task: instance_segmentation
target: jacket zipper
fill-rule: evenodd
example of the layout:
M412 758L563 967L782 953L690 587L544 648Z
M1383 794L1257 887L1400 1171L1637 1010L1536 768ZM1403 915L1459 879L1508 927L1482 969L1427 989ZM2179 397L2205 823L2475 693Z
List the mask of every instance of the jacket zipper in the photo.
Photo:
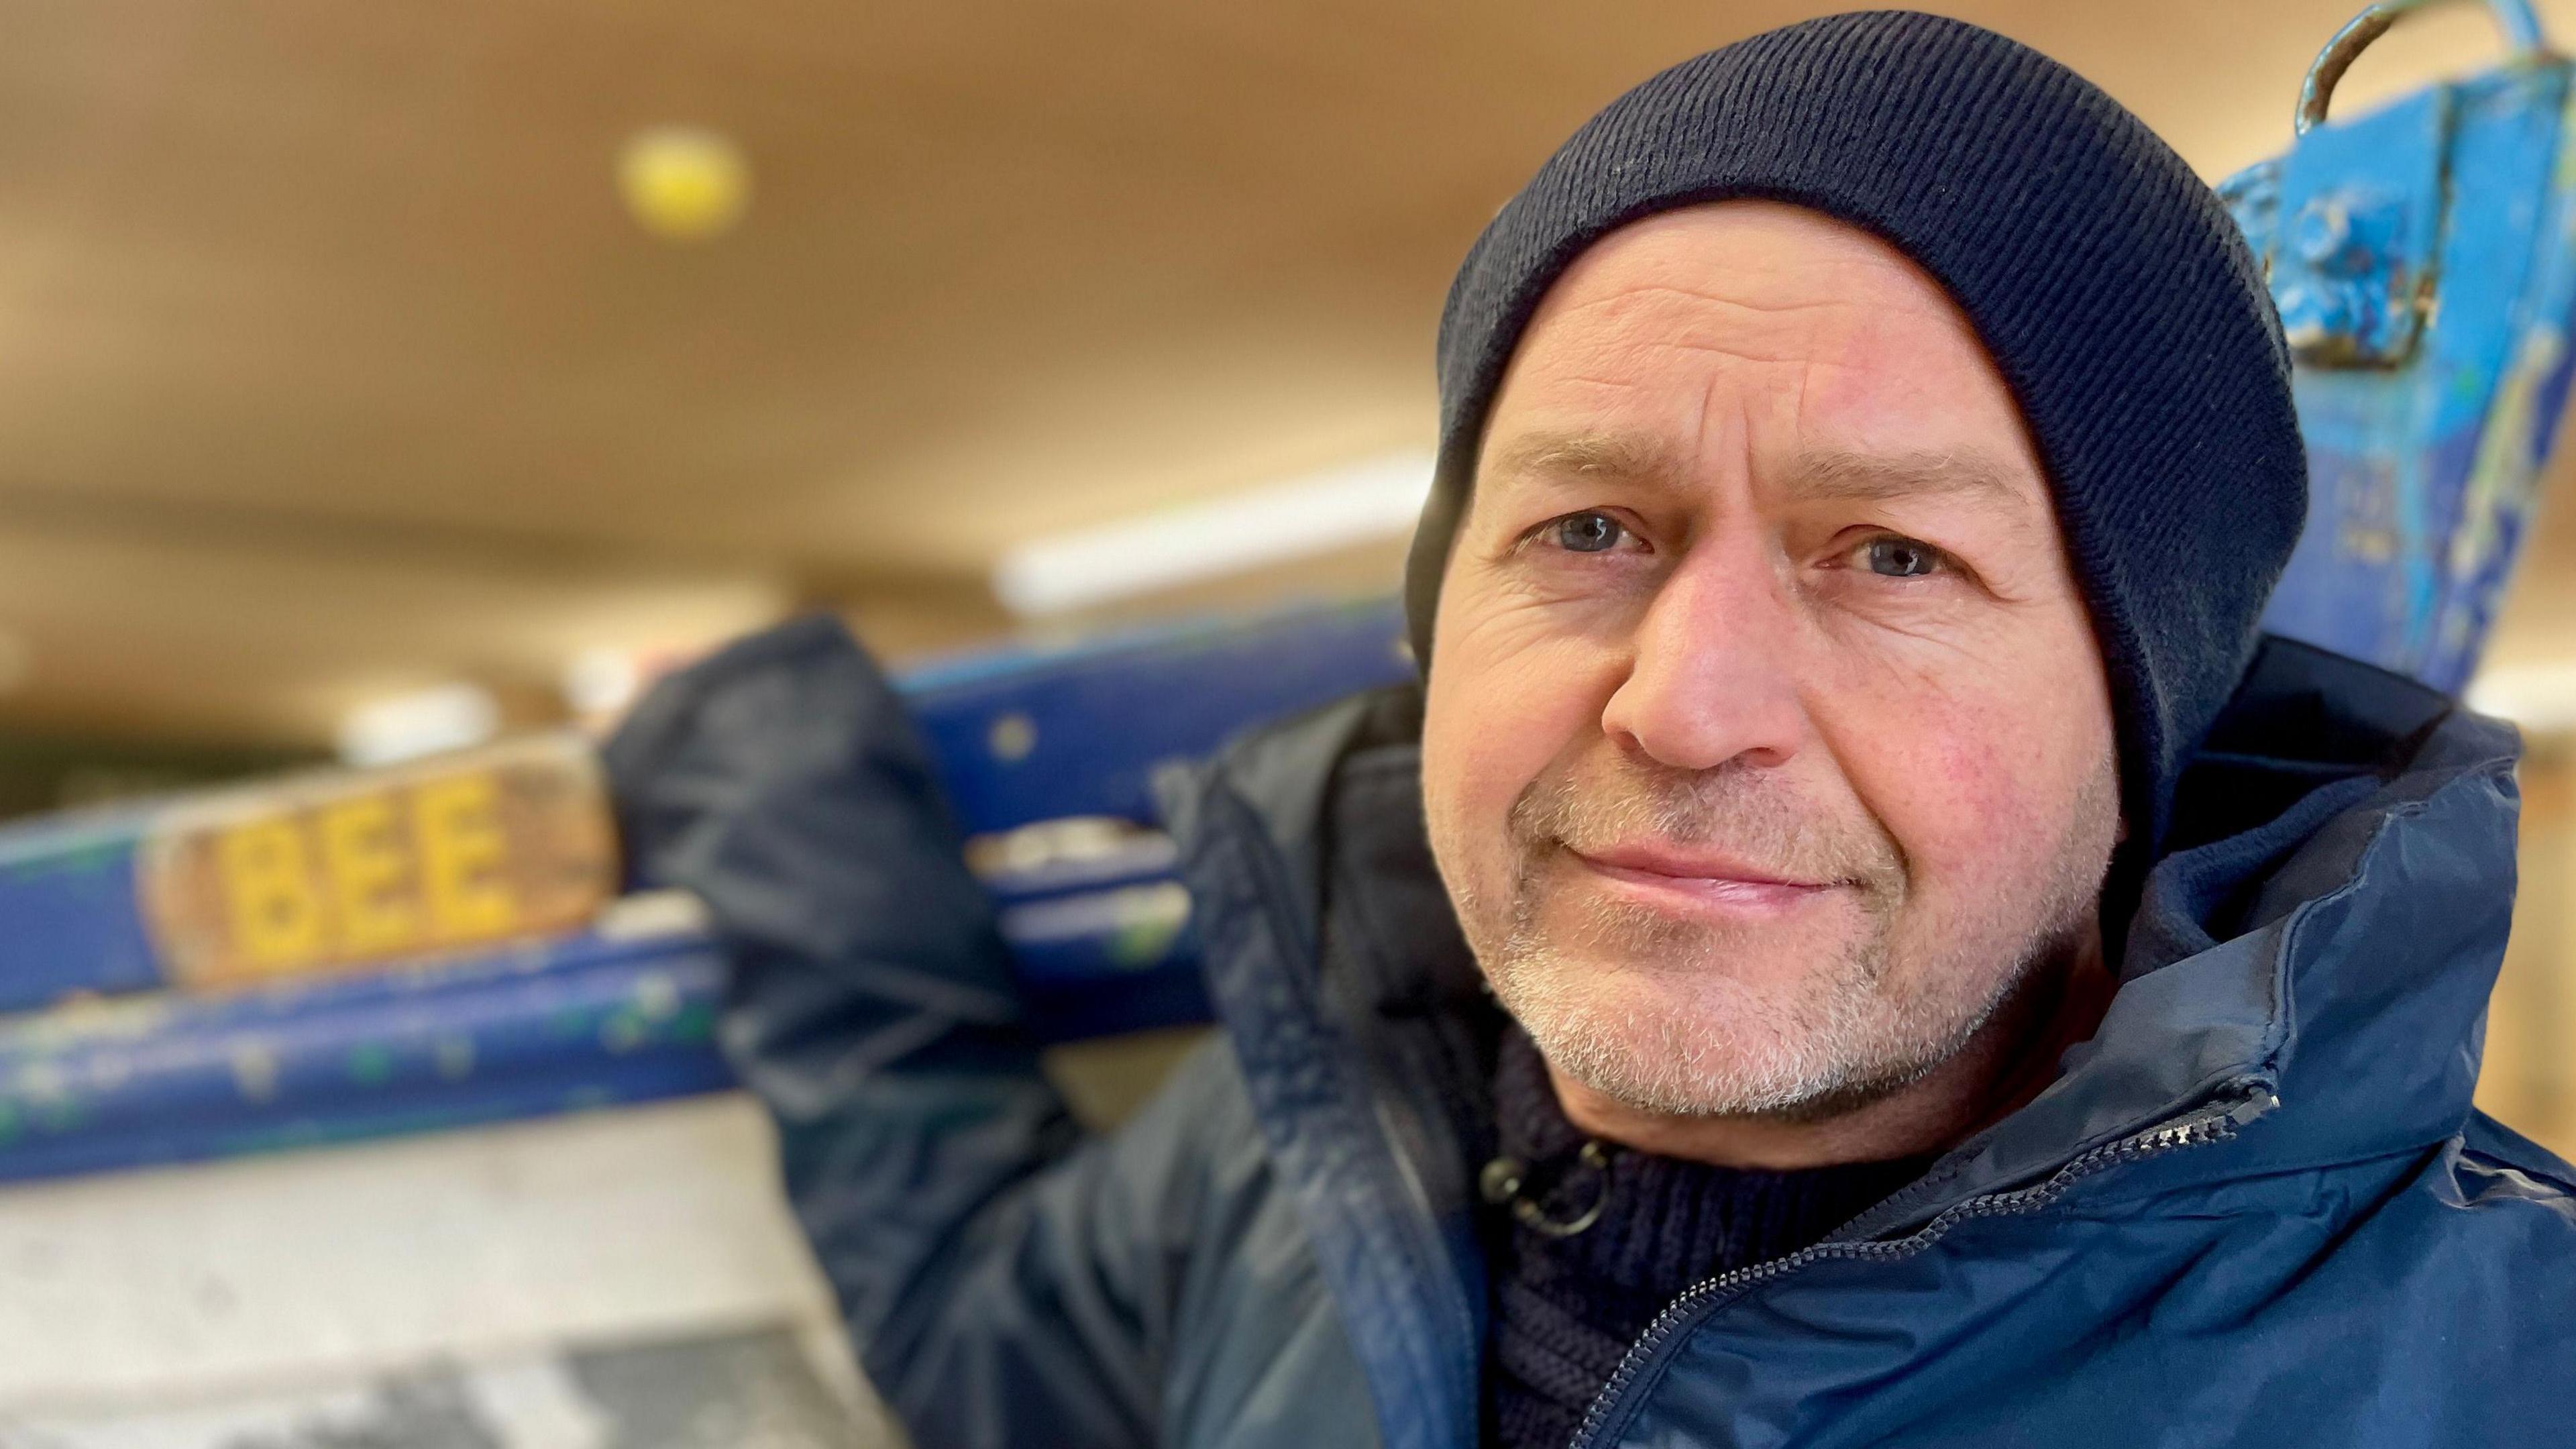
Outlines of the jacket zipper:
M1824 1242L1767 1262L1727 1272L1692 1286L1662 1311L1628 1352L1587 1411L1569 1449L1599 1449L1597 1441L1624 1392L1683 1326L1722 1299L1827 1259L1899 1260L1932 1246L1955 1224L1969 1219L2030 1213L2049 1206L2076 1182L2107 1168L2234 1137L2241 1127L2270 1111L2279 1102L2265 1082L2236 1083L2232 1094L2162 1124L2079 1155L2043 1181L2030 1187L1971 1198L1944 1210L1910 1236L1888 1241Z

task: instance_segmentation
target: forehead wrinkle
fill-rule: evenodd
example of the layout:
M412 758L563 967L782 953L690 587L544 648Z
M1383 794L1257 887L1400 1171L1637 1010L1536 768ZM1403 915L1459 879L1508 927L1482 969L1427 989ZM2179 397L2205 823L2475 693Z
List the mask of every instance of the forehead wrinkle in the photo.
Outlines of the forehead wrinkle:
M1849 371L1861 365L1840 359L1794 352L1772 353L1752 349L1748 341L1673 338L1655 340L1650 346L1667 351L1696 353L1750 363L1796 367L1803 372L1826 370Z
M1670 285L1630 287L1606 296L1579 299L1565 305L1554 318L1531 325L1530 337L1544 340L1523 350L1568 350L1593 356L1630 356L1650 350L1697 353L1758 364L1844 367L1850 364L1807 348L1778 345L1791 334L1784 324L1802 314L1858 313L1865 316L1923 309L1844 296L1771 303L1705 294ZM1621 318L1599 334L1565 339L1553 324L1601 309L1631 310L1623 305L1643 299L1677 297L1725 311L1752 314L1743 319L1698 318L1694 326L1662 327ZM1632 386L1634 379L1600 379L1573 375L1556 381L1602 380ZM1936 320L1949 323L1955 320L1935 314Z
M1643 300L1674 300L1771 316L1780 316L1812 311L1887 305L1875 297L1865 303L1846 293L1836 292L1825 295L1773 301L1707 291L1667 282L1635 282L1604 290L1600 295L1570 298L1558 315L1566 317Z

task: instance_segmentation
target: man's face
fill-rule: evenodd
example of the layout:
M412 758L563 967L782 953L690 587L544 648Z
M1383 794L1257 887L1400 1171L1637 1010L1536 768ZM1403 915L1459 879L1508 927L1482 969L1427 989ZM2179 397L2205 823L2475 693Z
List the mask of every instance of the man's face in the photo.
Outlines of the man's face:
M1443 581L1428 688L1423 787L1433 847L1470 942L1497 992L1559 1072L1633 1108L1664 1113L1824 1115L1914 1082L1960 1048L2032 969L2086 937L2119 821L2114 732L2105 676L2036 457L2005 384L1956 305L1901 254L1856 229L1786 205L1736 201L1656 216L1597 243L1554 285L1526 332L1491 413L1472 498Z

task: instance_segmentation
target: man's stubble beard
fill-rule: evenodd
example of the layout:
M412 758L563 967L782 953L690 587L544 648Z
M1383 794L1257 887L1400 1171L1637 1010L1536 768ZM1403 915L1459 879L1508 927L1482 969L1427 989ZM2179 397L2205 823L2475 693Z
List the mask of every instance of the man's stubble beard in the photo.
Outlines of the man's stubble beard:
M2116 777L2107 760L2090 778L2037 888L1991 899L1900 959L1896 947L1912 889L1907 859L1887 830L1854 801L1835 811L1793 797L1773 776L1738 764L1689 777L1623 761L1614 782L1580 787L1569 773L1541 777L1513 802L1507 832L1516 862L1507 924L1497 940L1470 898L1457 903L1493 991L1558 1071L1618 1102L1655 1115L1823 1120L1884 1098L1927 1077L2088 937L2116 823ZM1550 882L1575 869L1567 850L1635 838L1722 848L1784 878L1833 881L1850 895L1862 922L1830 956L1768 991L1725 969L1729 954L1781 949L1780 931L1699 923L1587 891L1580 900L1551 900Z

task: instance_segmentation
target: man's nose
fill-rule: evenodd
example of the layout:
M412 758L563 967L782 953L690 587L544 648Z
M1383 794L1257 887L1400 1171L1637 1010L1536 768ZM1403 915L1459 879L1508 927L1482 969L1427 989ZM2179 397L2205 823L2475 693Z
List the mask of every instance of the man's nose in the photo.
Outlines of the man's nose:
M1736 761L1763 766L1781 764L1796 752L1808 730L1793 671L1798 620L1775 570L1757 546L1702 551L1667 576L1637 623L1628 675L1609 699L1601 722L1610 738L1671 768L1701 771Z

